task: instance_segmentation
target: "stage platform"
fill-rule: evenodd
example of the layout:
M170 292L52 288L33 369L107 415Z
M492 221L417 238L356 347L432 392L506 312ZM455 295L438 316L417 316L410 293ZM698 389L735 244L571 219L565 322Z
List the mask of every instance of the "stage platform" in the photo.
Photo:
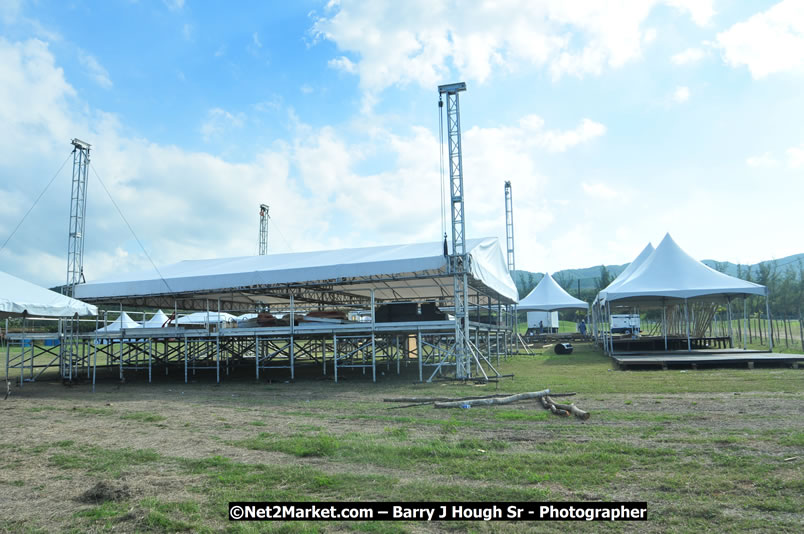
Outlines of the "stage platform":
M616 367L621 370L634 366L658 366L665 370L671 366L695 369L699 366L712 366L745 363L750 370L756 364L776 364L788 365L798 369L800 362L804 362L804 354L780 354L767 351L734 349L730 350L708 349L710 350L658 352L648 353L621 353L610 356Z

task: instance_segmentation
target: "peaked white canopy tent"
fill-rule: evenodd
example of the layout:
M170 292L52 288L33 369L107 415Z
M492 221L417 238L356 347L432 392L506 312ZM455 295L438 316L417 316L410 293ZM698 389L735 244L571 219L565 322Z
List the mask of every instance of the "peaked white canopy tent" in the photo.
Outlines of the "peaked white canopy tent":
M552 277L549 273L546 273L539 283L525 298L521 300L517 307L521 311L554 311L570 309L588 309L588 303L573 297L562 288Z
M765 296L767 305L767 291L766 287L721 273L696 260L680 248L668 233L656 249L625 277L621 277L599 294L598 299L603 305L610 321L612 307L618 306L629 307L641 306L656 307L663 309L663 326L666 348L667 344L667 332L666 309L668 305L683 305L686 329L687 347L691 351L689 315L688 305L689 301L726 303L729 316L729 327L731 340L731 302L733 298L752 295ZM608 349L613 350L610 335Z
M143 328L160 328L165 327L169 319L167 315L160 309L152 316L152 317L142 323Z
M55 317L93 316L98 314L97 307L41 287L4 272L0 271L0 317L18 316Z
M593 301L592 310L593 331L596 340L599 336L601 331L602 304L605 300L607 292L617 287L631 275L655 250L652 243L648 243L636 258L605 288L601 290Z
M142 324L134 320L125 312L121 313L115 320L100 328L95 331L97 333L116 333L124 330L142 328Z

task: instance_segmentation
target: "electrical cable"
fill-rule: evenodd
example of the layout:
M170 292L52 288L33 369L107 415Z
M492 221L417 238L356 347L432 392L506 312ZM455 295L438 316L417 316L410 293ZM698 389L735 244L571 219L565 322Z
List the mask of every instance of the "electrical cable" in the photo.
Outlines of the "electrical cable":
M273 224L280 236L280 237L288 248L289 252L293 252L293 249L287 240L286 240L277 223L268 215L268 219L274 222L273 223Z
M50 187L65 165L74 151L67 156L67 157L45 187L36 198L31 206L5 241L0 248L0 253L3 250L18 230L42 197Z
M164 284L167 288L169 293L175 293L172 289L161 273L128 221L124 215L108 189L94 167L90 162L90 166L101 185L112 203L135 239Z

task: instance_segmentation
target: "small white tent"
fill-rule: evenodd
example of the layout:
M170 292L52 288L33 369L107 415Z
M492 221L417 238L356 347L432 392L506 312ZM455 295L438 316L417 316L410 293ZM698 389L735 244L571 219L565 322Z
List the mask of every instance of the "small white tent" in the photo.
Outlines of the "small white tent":
M145 328L160 328L166 325L169 319L167 315L160 309L149 319L141 324Z
M103 327L96 330L95 333L115 333L119 332L123 329L131 329L142 328L141 324L135 321L124 311L117 319Z
M549 273L546 273L537 286L523 299L519 303L517 307L519 311L554 311L568 309L588 309L588 304L585 302L573 297L562 288L555 281Z
M67 317L97 315L97 307L44 288L0 271L0 317L9 316L27 315L45 317Z

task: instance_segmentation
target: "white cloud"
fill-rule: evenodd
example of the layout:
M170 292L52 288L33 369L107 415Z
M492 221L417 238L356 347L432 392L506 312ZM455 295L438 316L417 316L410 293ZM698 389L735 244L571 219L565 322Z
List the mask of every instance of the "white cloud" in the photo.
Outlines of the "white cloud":
M258 32L254 32L252 36L252 44L258 48L262 48L262 44L259 38Z
M713 2L710 0L667 0L666 4L689 14L692 19L697 25L702 26L708 25L711 19L716 13L713 7Z
M615 198L620 195L616 190L602 183L595 183L591 184L584 181L581 185L584 193L594 198L607 200Z
M190 41L192 40L193 34L193 27L189 23L185 23L182 28L182 35L185 40Z
M703 50L696 48L689 48L672 56L671 59L672 63L679 65L684 65L694 63L701 60L704 56Z
M654 28L649 28L644 32L643 37L643 41L647 44L654 42L657 36L657 30Z
M282 97L279 95L273 95L270 99L257 103L254 107L256 111L263 113L277 111L281 108L283 101Z
M304 85L300 86L300 91L304 94L309 94L313 92L314 91L313 87L308 84L302 84Z
M352 74L356 73L356 65L348 58L344 56L337 57L339 58L334 58L328 61L328 66L337 70L340 70Z
M680 86L676 88L673 94L673 100L679 103L683 103L689 100L691 93L688 87L684 86Z
M181 10L184 6L186 0L163 0L164 4L172 11L176 11Z
M795 169L804 168L804 144L797 147L792 147L786 150L786 152L788 159L788 167Z
M316 38L332 40L340 51L353 54L354 60L342 55L330 60L330 66L359 75L361 86L370 105L374 94L390 86L416 83L425 87L433 87L454 69L459 78L483 83L496 69L510 72L544 66L554 77L596 75L607 69L620 67L641 57L643 43L655 39L655 28L642 29L642 25L655 5L665 4L688 13L698 25L707 23L713 12L710 0L685 1L677 0L630 0L614 4L597 2L567 2L563 0L514 0L474 4L470 9L456 0L376 0L368 4L355 0L329 2L326 14L315 18L311 31Z
M760 79L772 74L787 72L804 72L804 3L799 0L784 0L766 11L754 15L745 21L736 24L727 30L717 35L716 46L722 50L725 62L733 67L747 66L753 78Z
M79 55L79 60L82 65L87 70L87 74L100 86L105 89L111 88L113 84L106 69L99 63L95 57L80 50Z
M230 128L239 128L243 126L245 119L245 115L241 113L233 114L220 108L213 108L208 111L206 120L202 124L200 131L205 141L209 141L212 138L220 135Z
M746 159L746 164L751 167L766 168L778 166L778 162L768 151L763 154L758 156L752 156Z

